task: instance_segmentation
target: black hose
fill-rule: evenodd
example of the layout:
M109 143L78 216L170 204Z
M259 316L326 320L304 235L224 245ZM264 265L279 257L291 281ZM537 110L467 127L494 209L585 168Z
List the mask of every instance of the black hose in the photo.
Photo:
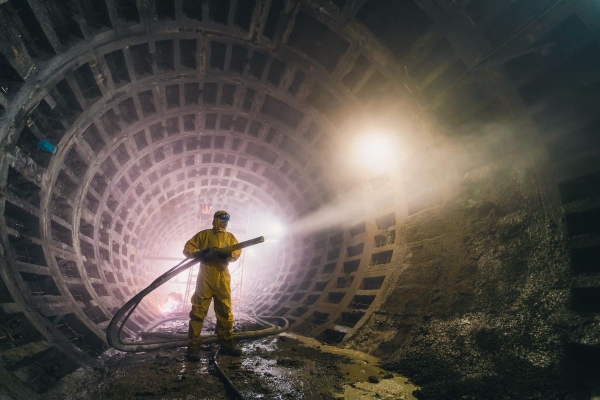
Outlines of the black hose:
M235 395L237 399L241 400L245 399L233 383L228 376L220 366L218 362L218 356L221 349L217 349L213 355L212 360L214 364L217 371L224 382Z
M143 298L163 284L182 272L197 264L200 260L188 259L181 262L160 276L147 287L137 294L121 307L113 317L107 328L107 341L115 349L127 352L140 352L165 348L182 347L188 344L187 335L162 332L142 332L141 336L168 339L163 341L138 343L124 342L121 338L122 329ZM286 318L265 316L259 317L253 312L254 319L271 326L264 330L233 333L234 340L258 338L279 333L289 328L289 322ZM218 372L225 384L240 400L245 399L220 366L218 362L219 349L213 354L213 361ZM265 238L259 237L236 245L220 250L227 252L246 247L263 242ZM205 343L213 343L218 341L216 335L203 335L201 340ZM263 319L278 319L283 321L283 326L277 326ZM156 327L161 321L150 328Z
M126 322L143 298L160 286L175 276L193 266L200 261L192 258L184 260L164 274L160 276L147 287L137 294L121 307L113 317L107 328L107 342L115 349L128 352L136 352L152 350L168 347L180 347L188 343L180 343L176 344L172 341L154 342L140 344L123 342L121 339L121 332ZM121 323L123 316L125 317Z
M106 334L109 345L118 350L128 352L139 352L155 350L163 348L183 347L188 345L187 335L179 334L168 334L157 332L143 332L141 337L160 337L167 340L160 341L136 343L132 342L124 342L121 338L121 332L127 321L144 297L175 276L193 266L200 261L196 259L186 259L181 262L160 276L147 287L137 294L121 307L113 317L107 328ZM271 327L265 330L234 333L234 340L252 339L275 334L288 329L289 323L286 319L279 317L268 317L266 316L262 318L275 318L283 321L284 325L280 327L267 322ZM215 250L228 252L254 245L264 241L264 237L259 237L221 249ZM205 343L213 343L218 341L216 335L205 335L201 337ZM254 314L257 319L259 318Z

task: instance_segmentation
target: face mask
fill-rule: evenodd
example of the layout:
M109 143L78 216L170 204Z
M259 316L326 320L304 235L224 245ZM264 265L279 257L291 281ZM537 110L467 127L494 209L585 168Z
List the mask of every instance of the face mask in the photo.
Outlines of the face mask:
M223 219L219 219L219 226L222 230L223 229L227 228L228 224L228 220Z

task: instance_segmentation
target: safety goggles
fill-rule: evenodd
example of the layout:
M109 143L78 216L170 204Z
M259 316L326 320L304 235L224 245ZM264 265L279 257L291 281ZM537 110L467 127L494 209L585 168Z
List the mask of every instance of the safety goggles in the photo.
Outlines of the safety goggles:
M226 220L229 221L230 219L230 215L228 214L220 214L217 218L222 220Z

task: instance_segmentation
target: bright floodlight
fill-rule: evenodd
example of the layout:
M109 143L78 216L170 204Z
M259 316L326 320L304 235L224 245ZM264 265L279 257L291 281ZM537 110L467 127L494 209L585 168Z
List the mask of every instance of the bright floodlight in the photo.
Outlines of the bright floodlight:
M373 132L359 136L355 143L355 159L359 161L362 167L368 172L375 175L382 173L387 168L391 167L397 155L395 141L390 134L383 132Z

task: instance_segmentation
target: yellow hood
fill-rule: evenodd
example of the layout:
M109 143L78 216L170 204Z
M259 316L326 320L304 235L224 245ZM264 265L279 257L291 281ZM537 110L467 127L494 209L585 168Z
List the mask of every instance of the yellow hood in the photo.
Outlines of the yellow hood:
M212 225L214 230L218 232L219 231L224 232L222 231L226 231L226 228L221 228L219 223L219 219L218 216L224 214L228 214L228 212L224 210L220 210L220 211L215 212L213 219Z

